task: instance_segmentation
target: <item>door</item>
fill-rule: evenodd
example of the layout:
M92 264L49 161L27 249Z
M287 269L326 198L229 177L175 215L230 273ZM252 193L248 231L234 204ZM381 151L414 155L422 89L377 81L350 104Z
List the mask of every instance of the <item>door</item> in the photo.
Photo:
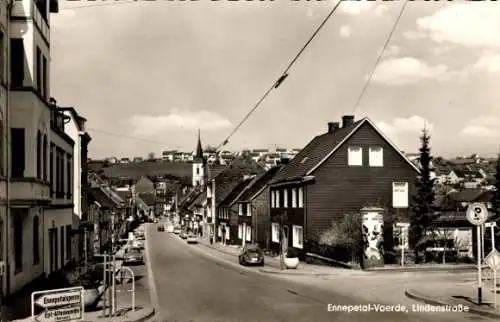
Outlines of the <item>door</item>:
M283 254L286 254L287 252L288 247L289 243L289 228L288 226L284 226L283 229L283 237L282 246Z

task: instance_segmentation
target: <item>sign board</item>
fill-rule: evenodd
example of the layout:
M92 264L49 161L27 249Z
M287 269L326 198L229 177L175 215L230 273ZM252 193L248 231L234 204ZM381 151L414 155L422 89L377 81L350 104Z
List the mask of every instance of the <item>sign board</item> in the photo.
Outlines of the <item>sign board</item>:
M478 226L484 224L488 217L488 211L483 203L474 203L470 205L469 206L466 212L466 216L469 222L474 225Z
M484 260L487 265L494 271L499 271L500 269L500 253L495 249L491 251Z
M489 223L485 223L485 227L488 228L495 227L497 226L496 222L487 222Z
M33 321L45 322L82 321L84 318L84 287L73 287L71 288L66 288L33 292L31 296L31 303L32 317ZM37 312L36 308L41 309L41 312Z
M392 192L393 208L408 208L409 204L409 193L408 182L393 182L392 185Z

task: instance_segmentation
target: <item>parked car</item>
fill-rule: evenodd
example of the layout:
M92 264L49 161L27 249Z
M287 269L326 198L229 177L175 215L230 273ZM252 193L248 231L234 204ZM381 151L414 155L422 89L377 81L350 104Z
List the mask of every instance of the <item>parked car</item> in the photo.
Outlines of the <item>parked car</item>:
M183 239L187 239L188 235L184 230L182 233L181 231L180 237Z
M243 248L242 252L238 255L239 264L244 266L249 265L255 265L264 266L264 253L262 249L256 244L246 244Z
M167 225L167 232L172 233L174 232L174 227L171 225Z
M144 240L135 240L132 242L132 246L133 248L144 249Z
M187 236L187 243L190 244L196 244L198 243L198 239L196 235L193 233L189 233Z
M162 232L166 231L165 230L165 229L164 225L158 225L157 227L157 231Z
M181 229L177 227L175 229L174 227L173 233L178 235L181 234Z
M144 261L142 253L140 249L135 247L131 247L126 249L124 255L123 263L126 265L129 264L142 264L145 262Z

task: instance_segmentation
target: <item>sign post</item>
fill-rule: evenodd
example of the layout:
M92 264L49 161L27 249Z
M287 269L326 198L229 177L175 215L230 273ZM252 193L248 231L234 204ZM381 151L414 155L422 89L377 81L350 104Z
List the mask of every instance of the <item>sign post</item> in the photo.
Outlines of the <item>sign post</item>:
M487 209L484 204L480 203L472 203L468 208L466 212L466 216L468 220L471 224L475 225L477 230L477 255L478 283L478 304L482 304L482 273L481 269L482 263L482 243L481 239L482 231L481 226L484 224L488 217L488 213Z
M500 270L500 253L495 249L493 249L488 255L485 259L485 263L490 267L493 272L493 283L494 301L494 305L496 309L497 305L497 271Z
M405 259L405 258L406 238L408 234L409 223L398 223L397 222L396 227L401 229L400 239L401 255L401 266L404 267Z
M31 296L31 310L32 320L37 322L68 321L83 321L84 317L84 287L73 287L71 288L66 288L33 292ZM43 309L42 313L37 314L35 310L35 306Z

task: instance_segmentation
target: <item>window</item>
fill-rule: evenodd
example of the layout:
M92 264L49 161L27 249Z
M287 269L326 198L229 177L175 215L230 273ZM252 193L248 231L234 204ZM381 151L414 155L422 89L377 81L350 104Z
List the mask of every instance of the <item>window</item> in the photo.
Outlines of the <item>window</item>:
M275 208L275 191L273 191L275 190L271 191L271 208Z
M238 225L238 238L241 239L243 238L243 227L242 225Z
M294 224L293 229L293 239L292 241L293 247L298 248L303 248L303 227L301 226L295 226Z
M286 208L288 207L288 191L285 187L285 189L283 189L283 207Z
M64 196L64 187L65 189L64 182L65 173L64 170L64 155L62 151L59 151L60 155L59 159L60 163L59 169L60 173L59 178L59 186L60 198L63 198Z
M246 214L247 216L251 216L252 214L251 208L251 204L249 203L246 204L247 211L246 209Z
M60 248L61 268L64 267L65 258L64 254L65 254L66 247L65 249L65 240L64 231L65 227L61 225L60 230L60 241L61 239Z
M393 182L392 187L393 189L392 194L393 204L393 208L407 208L409 205L409 195L408 182Z
M39 264L40 260L39 236L39 228L40 230L39 223L39 218L40 217L36 216L33 219L33 265L35 265Z
M36 88L37 90L41 95L42 91L42 57L40 48L37 45L36 50Z
M361 147L349 146L348 149L348 165L351 166L362 166L362 149Z
M304 195L303 187L300 187L298 190L298 206L299 208L303 208L304 207L303 203L303 199Z
M276 204L276 208L280 208L281 207L280 198L280 191L278 190L275 191L276 195L275 199Z
M199 175L200 171L199 167L197 165L196 170L196 175Z
M72 252L71 251L72 246L71 237L71 232L72 228L71 225L67 225L66 228L66 259L69 260L71 259Z
M383 165L383 148L381 147L370 147L369 150L369 165L372 167L382 167Z
M220 226L218 226L218 237L222 237L222 227Z
M251 226L247 226L246 229L246 241L250 241L252 240L251 238L252 230Z
M54 177L53 179L54 171L54 146L55 145L51 144L50 149L50 156L49 165L50 169L49 174L49 178L51 193L52 196L54 192Z
M226 228L226 230L225 239L228 240L230 239L230 228L229 226L224 228Z
M272 223L271 229L272 241L272 242L279 243L279 235L280 237L279 228L279 224L277 223Z
M243 204L241 203L238 204L239 208L238 210L239 216L241 216L243 215Z
M43 58L42 63L42 95L46 100L48 97L48 85L49 79L47 69L47 60L44 56Z
M0 33L0 83L3 84L5 83L5 70L6 66L5 57L5 52L4 47L5 49L4 42L5 40L4 35L1 31Z
M293 188L292 191L292 205L290 205L294 208L298 207L297 206L297 188Z
M46 20L47 20L48 10L48 4L47 6L48 0L40 0L36 2L36 6L38 9L42 17Z
M37 168L36 177L39 179L43 178L42 177L42 144L43 144L42 140L42 136L40 131L38 131L37 134L37 140L36 138L37 146L37 159L36 164Z
M67 191L67 195L68 199L71 199L72 195L72 179L71 181L72 175L72 166L71 157L72 156L68 155L66 165L66 175Z
M55 172L56 170L55 177L55 188L56 198L59 198L60 194L60 183L59 185L60 179L60 156L59 152L56 147L56 157Z
M24 69L25 61L25 55L24 44L23 39L15 38L10 39L11 45L11 52L10 57L11 73L10 78L12 87L22 87L24 82L25 73Z
M14 248L15 272L17 273L22 272L23 264L23 225L24 217L27 215L28 209L14 208L13 211L14 239Z
M11 173L12 177L16 178L23 177L25 168L25 128L11 128Z
M47 137L46 133L43 137L43 145L42 150L43 148L42 155L42 166L43 180L47 182L48 176L47 170L48 172L47 165L47 152L48 146Z

